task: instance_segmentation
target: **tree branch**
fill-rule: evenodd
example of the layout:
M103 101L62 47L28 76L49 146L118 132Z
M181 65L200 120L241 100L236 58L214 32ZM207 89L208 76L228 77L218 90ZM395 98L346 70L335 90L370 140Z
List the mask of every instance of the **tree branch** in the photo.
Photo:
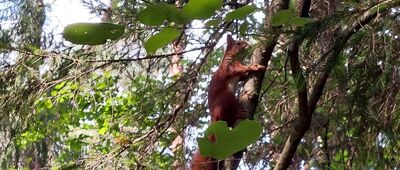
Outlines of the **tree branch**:
M300 66L299 55L299 49L304 40L305 36L294 35L292 42L289 46L287 51L290 62L291 69L292 73L295 78L296 82L298 101L298 107L299 109L298 114L298 118L292 129L291 134L287 140L284 147L280 157L274 169L277 170L283 169L287 169L293 156L296 151L297 147L305 133L308 130L311 123L311 117L308 105L308 91L306 79ZM311 3L311 0L304 0L300 9L300 17L308 17L308 15ZM302 27L297 27L296 32L300 33Z
M113 62L111 63L118 62L127 62L136 61L152 59L161 58L165 58L170 57L174 55L181 55L190 52L199 50L203 50L211 47L209 46L205 46L201 47L195 48L189 50L176 53L165 54L157 55L151 55L141 58L132 58L118 59L114 59L96 60L82 60L80 61L87 62Z
M327 58L327 64L324 71L318 75L317 81L314 86L313 90L311 94L310 100L306 106L304 106L304 99L306 94L303 94L304 87L298 88L299 102L299 117L298 121L288 139L283 150L280 158L275 168L276 170L287 169L289 166L292 158L299 144L301 139L310 126L312 115L314 113L317 104L323 92L324 87L329 76L330 71L335 67L335 62L344 48L346 43L350 38L353 34L360 30L363 26L367 24L377 15L378 11L381 12L387 11L391 7L395 6L399 4L400 0L393 1L389 0L388 1L384 1L376 5L365 12L356 20L352 23L350 27L346 29L341 33L339 35L330 53ZM298 64L295 57L298 57L298 50L296 46L288 52L292 65L296 65ZM292 66L292 71L294 75L298 74L300 73L296 73L297 66ZM301 45L296 41L295 39L294 45ZM302 75L297 75L301 79Z
M329 76L330 72L334 67L335 61L345 46L346 42L350 39L350 37L373 19L375 18L378 12L382 14L382 13L386 12L391 8L400 5L400 0L386 0L388 1L383 1L375 5L365 12L346 29L340 33L332 49L330 54L322 54L327 56L327 64L325 70L319 74L315 85L311 94L309 103L310 111L314 111L321 95L325 84Z

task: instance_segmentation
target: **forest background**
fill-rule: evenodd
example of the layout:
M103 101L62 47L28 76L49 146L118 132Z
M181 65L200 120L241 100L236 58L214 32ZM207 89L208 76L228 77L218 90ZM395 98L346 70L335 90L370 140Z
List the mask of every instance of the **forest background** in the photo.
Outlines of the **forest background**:
M260 64L267 67L266 72L250 74L238 89L238 97L252 118L261 124L262 136L240 156L241 162L237 169L400 169L400 112L398 107L400 84L400 0L343 1L325 0L269 0L261 1L239 0L141 0L111 0L107 2L96 0L76 0L94 16L101 18L99 22L116 24L90 25L97 34L71 38L67 29L62 33L58 29L51 30L51 13L54 1L32 0L1 0L0 5L0 142L0 169L186 169L190 167L191 156L197 148L196 138L200 137L209 124L206 99L208 83L222 56L226 33L245 40L253 46L244 63ZM117 36L109 28L120 31Z

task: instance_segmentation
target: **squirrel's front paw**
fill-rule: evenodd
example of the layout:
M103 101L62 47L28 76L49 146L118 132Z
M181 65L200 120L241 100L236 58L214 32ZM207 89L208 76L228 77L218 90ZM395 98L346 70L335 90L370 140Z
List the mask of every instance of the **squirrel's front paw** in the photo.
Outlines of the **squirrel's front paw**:
M255 71L264 70L265 70L265 66L257 64L250 66L251 69Z

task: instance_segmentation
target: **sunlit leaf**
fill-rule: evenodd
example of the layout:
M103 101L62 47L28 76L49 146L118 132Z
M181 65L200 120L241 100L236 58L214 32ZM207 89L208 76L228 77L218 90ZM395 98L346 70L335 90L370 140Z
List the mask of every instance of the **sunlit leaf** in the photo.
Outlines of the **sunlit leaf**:
M184 6L183 7L183 13L187 18L194 19L205 19L211 17L214 13L215 11L220 9L221 8L223 3L222 0L191 0Z
M244 6L233 11L228 13L225 17L224 20L226 21L230 21L236 19L243 19L256 10L256 7L252 5L247 5L245 6Z
M106 82L101 82L97 84L96 87L97 89L101 90L107 88L108 86Z
M103 127L98 130L98 134L103 135L108 131L108 126L105 126Z
M294 11L289 9L290 10L283 10L279 11L272 17L272 21L271 22L273 26L278 26L282 25L287 24L294 26L303 26L312 21L312 19L303 17L299 17L295 15Z
M212 19L214 20L210 20L205 23L206 26L212 27L216 27L223 21L219 19Z
M184 15L182 10L177 8L174 6L169 6L168 8L167 15L167 19L170 23L181 24L185 24L189 19L184 16L186 15Z
M48 109L53 107L53 105L50 99L47 99L43 101L44 104L47 109L48 107Z
M120 38L123 34L125 30L124 26L108 23L74 23L76 24L71 24L65 27L63 33L63 37L67 40L75 44L93 45L97 45L106 43L108 39L109 40L116 40Z
M58 94L57 91L53 90L50 92L51 96L56 96Z
M172 22L176 24L184 24L187 20L184 16L184 15L181 9L176 8L176 6L174 5L163 3L158 3L160 4L156 4L150 5L139 13L138 17L139 21L145 24L153 26L158 26L162 25L165 21Z
M149 38L144 45L147 52L150 53L154 53L156 50L165 46L169 43L176 39L181 33L181 30L173 28L166 28L162 30L157 34Z
M290 19L295 16L295 13L291 10L280 10L282 11L278 11L272 18L271 23L273 26L278 26L289 23Z
M54 86L55 91L56 90L59 90L64 87L67 81L63 81L58 84Z
M206 157L212 157L216 159L220 160L224 159L237 152L244 149L249 145L255 142L260 137L262 130L261 125L257 122L253 120L243 120L232 130L229 129L226 122L222 121L219 121L212 123L205 133L206 138L199 138L198 141L201 154ZM207 137L211 135L215 135L216 141L212 143Z
M72 139L69 143L70 148L75 151L80 151L84 143L80 140L78 139Z
M249 23L247 22L245 22L241 24L239 28L239 32L241 35L245 35L246 34L249 27Z
M308 18L300 17L294 17L290 20L290 24L294 26L303 26L307 24L308 23L312 22L312 19Z
M158 3L160 4L149 5L143 10L138 14L138 19L143 23L148 25L157 26L161 25L167 18L167 14L169 10L169 6L176 8L172 5L164 3Z

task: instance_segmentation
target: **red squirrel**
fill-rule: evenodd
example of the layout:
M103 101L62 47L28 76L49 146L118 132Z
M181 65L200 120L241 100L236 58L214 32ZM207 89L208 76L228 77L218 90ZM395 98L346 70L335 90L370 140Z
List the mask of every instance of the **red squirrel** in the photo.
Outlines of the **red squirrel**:
M211 117L211 123L218 121L226 121L229 127L233 127L237 119L247 119L249 114L241 107L238 100L235 95L235 88L238 82L244 79L247 73L256 71L265 70L265 67L257 64L249 66L242 65L239 58L234 58L249 45L243 41L236 41L229 35L227 35L227 46L222 60L217 70L213 75L209 86L208 97L208 104ZM215 170L220 169L223 167L222 163L218 164L218 161L212 158L203 157L198 150L193 157L192 164L192 170ZM213 142L217 141L213 135L208 137Z

